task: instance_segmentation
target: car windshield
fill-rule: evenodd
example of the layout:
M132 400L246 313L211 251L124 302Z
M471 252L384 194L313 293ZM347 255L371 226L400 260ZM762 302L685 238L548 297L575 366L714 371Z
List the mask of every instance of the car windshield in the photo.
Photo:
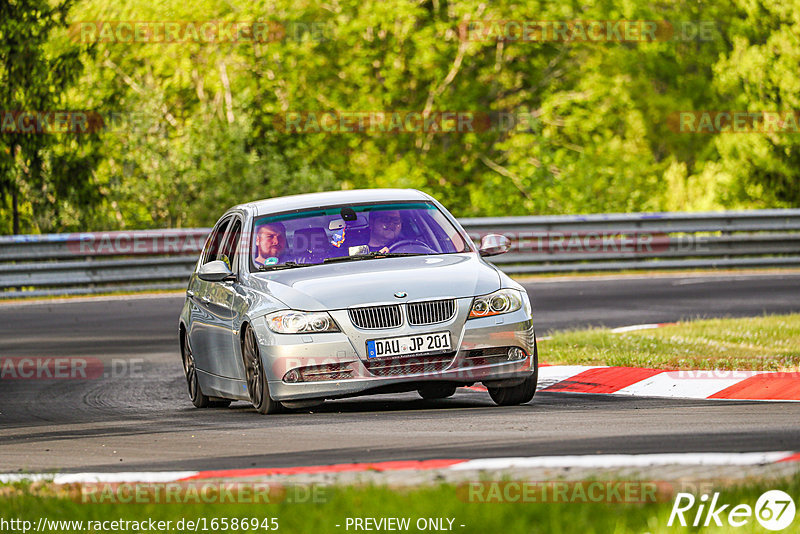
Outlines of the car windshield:
M334 262L397 256L458 253L471 251L467 240L433 203L424 202L408 203L387 203L333 207L259 217L254 220L251 256L254 269L279 269Z

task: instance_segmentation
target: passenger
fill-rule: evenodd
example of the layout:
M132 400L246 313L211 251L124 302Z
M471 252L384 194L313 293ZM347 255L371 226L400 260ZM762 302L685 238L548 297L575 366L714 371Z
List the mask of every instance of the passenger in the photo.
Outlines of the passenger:
M256 249L256 254L254 261L258 266L269 265L276 265L285 261L284 254L287 248L286 233L285 226L279 222L275 222L260 226L257 230L255 245Z
M370 213L370 239L368 243L369 249L372 252L388 253L391 246L400 240L400 236L402 228L402 219L399 211L393 210L379 211Z

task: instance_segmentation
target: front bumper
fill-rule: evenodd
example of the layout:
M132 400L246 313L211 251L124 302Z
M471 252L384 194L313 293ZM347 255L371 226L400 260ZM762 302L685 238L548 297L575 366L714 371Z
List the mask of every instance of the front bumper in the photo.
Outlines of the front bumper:
M371 391L412 390L423 383L433 381L465 385L481 382L524 379L532 373L535 367L535 343L534 326L529 304L515 312L498 316L466 320L472 299L459 299L458 311L452 321L423 327L403 327L390 330L366 331L355 329L348 320L346 311L330 312L343 332L306 335L281 335L270 332L264 323L256 330L271 397L279 401L346 397L367 394ZM453 352L436 358L439 363L434 366L408 366L402 370L402 374L376 375L375 362L366 356L366 341L370 339L437 332L450 331ZM288 382L282 378L292 369L331 365L349 370L346 378L327 380ZM527 358L505 362L503 356L490 349L517 347L525 351ZM476 357L483 352L491 357ZM426 361L424 357L417 361Z

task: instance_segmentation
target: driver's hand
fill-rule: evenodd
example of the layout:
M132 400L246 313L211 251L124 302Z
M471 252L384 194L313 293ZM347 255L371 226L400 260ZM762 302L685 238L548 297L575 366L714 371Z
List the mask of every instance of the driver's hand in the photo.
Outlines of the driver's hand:
M385 254L390 252L388 247L385 246L378 251L378 252L384 254Z

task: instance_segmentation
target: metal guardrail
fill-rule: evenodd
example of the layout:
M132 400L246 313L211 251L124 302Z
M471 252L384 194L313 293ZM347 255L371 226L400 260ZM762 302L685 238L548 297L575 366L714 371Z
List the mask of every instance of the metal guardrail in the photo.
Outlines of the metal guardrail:
M31 296L92 294L119 291L178 289L184 287L210 232L210 228L182 229L5 236L0 236L0 298L14 298Z
M653 213L510 217L462 219L461 223L477 243L484 234L501 233L511 238L512 251L490 259L509 274L668 269L696 269L800 266L800 209L702 213ZM116 291L183 288L196 262L210 228L9 236L0 236L0 298L49 295L89 294Z

